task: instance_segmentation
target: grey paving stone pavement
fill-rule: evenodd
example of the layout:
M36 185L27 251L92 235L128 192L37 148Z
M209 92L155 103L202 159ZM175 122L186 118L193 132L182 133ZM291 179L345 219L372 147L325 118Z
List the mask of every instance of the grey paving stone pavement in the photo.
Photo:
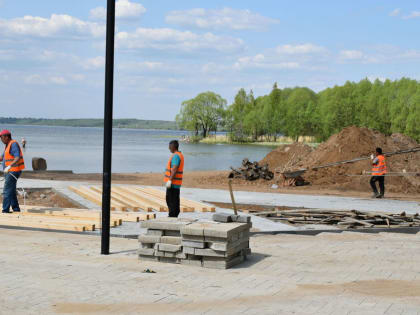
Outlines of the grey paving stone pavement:
M229 270L213 270L190 266L138 261L136 254L138 241L116 238L111 239L111 256L99 256L100 238L96 236L9 230L0 229L0 314L223 314L420 314L420 234L412 235L388 233L373 234L351 233L334 234L324 233L317 236L277 235L261 235L250 239L253 253L249 260ZM146 268L157 273L143 273Z

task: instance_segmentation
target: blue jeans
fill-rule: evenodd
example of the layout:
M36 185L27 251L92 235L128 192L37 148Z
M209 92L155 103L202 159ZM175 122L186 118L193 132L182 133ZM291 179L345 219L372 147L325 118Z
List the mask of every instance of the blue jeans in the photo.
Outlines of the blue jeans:
M11 172L6 174L5 175L5 179L3 193L3 211L9 211L10 207L11 206L13 210L18 211L16 210L20 210L16 192L16 188L17 180L20 176L22 172Z

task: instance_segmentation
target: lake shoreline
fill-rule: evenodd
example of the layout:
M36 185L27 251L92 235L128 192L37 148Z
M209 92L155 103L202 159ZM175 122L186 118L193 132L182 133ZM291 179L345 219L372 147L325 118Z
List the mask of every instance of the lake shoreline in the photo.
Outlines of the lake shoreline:
M256 145L274 147L279 147L277 146L292 144L297 142L306 144L312 146L316 146L320 144L315 141L314 137L304 136L305 137L300 137L296 140L285 136L281 136L277 137L276 141L270 141L270 139L262 138L258 141L253 141L252 139L248 139L245 141L239 142L241 141L235 141L231 140L229 136L225 134L226 135L212 135L198 141L198 143L205 144L213 144L244 145Z

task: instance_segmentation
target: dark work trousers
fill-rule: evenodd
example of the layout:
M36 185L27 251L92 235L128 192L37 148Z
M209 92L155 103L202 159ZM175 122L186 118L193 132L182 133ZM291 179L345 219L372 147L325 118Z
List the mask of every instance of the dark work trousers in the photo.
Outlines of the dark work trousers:
M166 199L167 205L169 209L169 217L178 217L178 216L180 212L180 190L179 188L175 188L171 187L173 188L167 188L166 193Z
M374 193L377 194L378 194L378 191L376 186L376 182L379 182L380 195L384 196L385 191L384 180L385 182L385 177L383 176L372 176L370 182L370 184Z
M9 211L11 206L14 211L18 211L20 210L18 201L16 191L17 180L21 174L21 172L11 172L5 174L5 179L3 191L3 208L2 210L6 212Z

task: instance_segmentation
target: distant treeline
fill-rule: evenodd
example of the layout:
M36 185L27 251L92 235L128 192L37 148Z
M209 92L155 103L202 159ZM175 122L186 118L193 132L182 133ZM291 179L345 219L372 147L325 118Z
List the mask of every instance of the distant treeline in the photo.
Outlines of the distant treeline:
M396 81L372 81L365 79L357 83L349 81L342 86L331 87L317 93L306 87L285 88L281 90L275 83L271 92L267 95L255 97L251 90L248 94L243 88L238 92L232 104L226 107L226 101L216 94L209 92L202 93L195 98L184 102L177 120L179 125L205 137L210 131L226 129L233 141L257 141L262 138L275 140L278 135L282 134L296 139L300 136L314 136L321 141L351 125L376 129L385 134L402 133L420 141L420 83L415 80L404 78Z
M34 125L55 126L82 127L103 127L103 119L47 119L25 118L10 118L0 117L0 124ZM114 128L146 129L156 129L173 130L177 129L176 123L172 121L154 120L123 119L114 119L113 124Z

